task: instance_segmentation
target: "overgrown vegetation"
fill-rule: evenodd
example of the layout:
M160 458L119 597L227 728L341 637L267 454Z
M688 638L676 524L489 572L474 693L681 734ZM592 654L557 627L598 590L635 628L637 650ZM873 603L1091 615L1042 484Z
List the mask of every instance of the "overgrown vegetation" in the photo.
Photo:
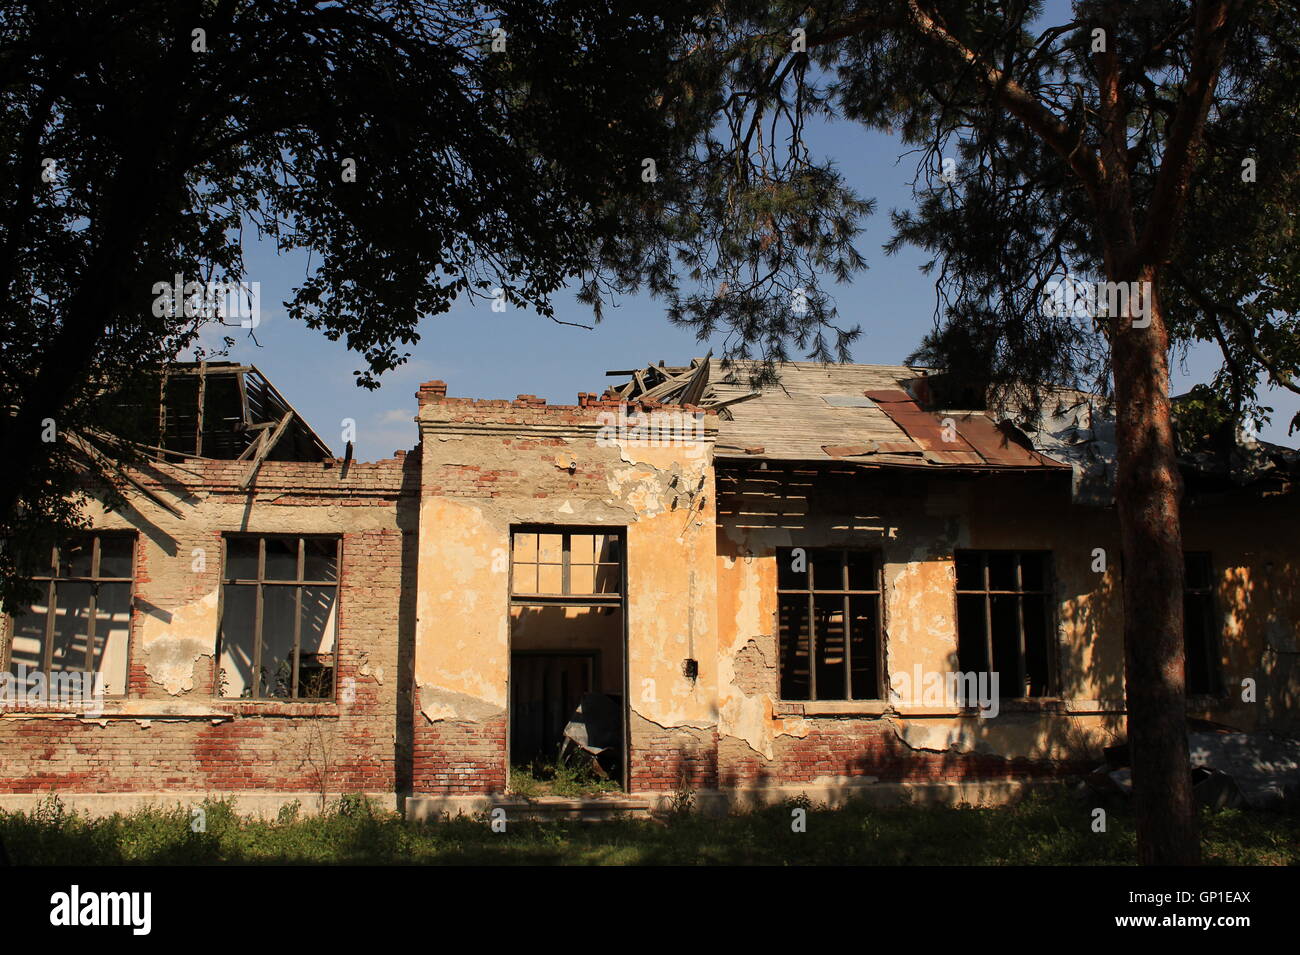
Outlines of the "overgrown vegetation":
M1137 856L1131 815L1111 811L1107 833L1092 832L1090 807L1065 796L1031 799L1011 808L871 808L861 803L837 810L818 808L801 799L752 813L713 818L699 814L674 813L651 821L623 819L600 823L508 821L506 833L494 833L485 816L463 816L436 824L408 823L395 813L379 811L362 796L344 796L323 816L300 817L294 806L272 822L240 817L229 802L205 802L205 831L195 833L188 809L146 809L96 820L68 812L54 797L31 813L0 813L0 833L13 861L19 865L210 864L636 864L1099 865L1132 864ZM1300 816L1227 810L1202 815L1204 859L1213 865L1300 865ZM806 833L791 831L792 809L806 807Z
M512 794L526 798L548 795L571 797L617 793L621 789L616 781L596 774L588 764L575 762L569 763L557 760L553 762L536 761L526 766L512 766L510 770L509 788Z

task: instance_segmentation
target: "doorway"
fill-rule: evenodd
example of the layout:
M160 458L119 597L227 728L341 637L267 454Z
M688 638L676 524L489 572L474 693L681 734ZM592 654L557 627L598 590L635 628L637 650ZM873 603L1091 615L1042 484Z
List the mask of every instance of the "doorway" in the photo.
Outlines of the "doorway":
M510 603L510 676L509 749L511 790L542 794L575 795L625 789L627 763L625 580L623 533L622 528L522 525L512 528Z

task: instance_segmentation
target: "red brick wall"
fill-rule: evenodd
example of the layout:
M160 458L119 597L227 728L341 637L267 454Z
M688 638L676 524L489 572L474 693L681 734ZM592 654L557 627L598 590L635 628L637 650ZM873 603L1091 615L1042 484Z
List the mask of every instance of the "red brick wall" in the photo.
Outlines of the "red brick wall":
M680 789L715 789L718 784L718 736L715 730L703 730L686 727L663 728L631 713L632 733L629 780L631 792L672 791Z
M481 723L450 721L430 722L423 714L416 712L413 778L413 789L415 793L447 795L490 794L504 792L506 784L507 747L505 714Z
M719 782L724 787L743 785L796 785L824 777L875 777L883 782L951 782L1048 776L1083 770L1088 767L1022 759L1012 760L985 754L913 750L899 739L888 720L882 719L819 717L808 719L812 729L806 737L780 736L775 743L773 760L767 760L741 740L723 739L719 754Z
M216 791L393 792L399 783L398 749L409 707L399 709L400 683L410 652L413 626L414 550L400 525L413 523L418 454L409 459L354 465L344 474L340 463L269 462L263 465L253 491L253 506L238 485L247 471L247 462L187 462L186 492L198 498L182 507L188 516L180 520L141 503L153 523L137 536L135 601L132 613L126 713L111 699L100 717L13 713L0 716L0 793ZM193 688L173 695L151 670L142 635L148 613L161 620L220 588L222 532L243 531L258 533L340 533L343 540L336 638L336 698L329 702L258 702L214 698L215 626L175 635L208 648L193 661ZM106 529L131 526L110 515L93 523ZM343 506L356 519L335 520L328 509ZM179 705L198 712L163 716L162 709ZM165 480L152 482L165 497L176 492ZM193 549L204 550L203 566L195 567Z

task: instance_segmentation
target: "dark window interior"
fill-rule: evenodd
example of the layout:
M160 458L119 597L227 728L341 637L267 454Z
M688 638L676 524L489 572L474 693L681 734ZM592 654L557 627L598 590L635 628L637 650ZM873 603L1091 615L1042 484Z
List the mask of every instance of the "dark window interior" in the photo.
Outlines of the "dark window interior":
M963 672L996 672L999 676L999 695L1005 699L1049 696L1053 688L1051 580L1050 554L1045 552L963 550L956 553L959 666Z
M877 700L882 698L881 660L880 567L876 552L825 548L782 548L777 551L778 573L778 631L781 698L791 700Z
M1217 627L1215 621L1213 567L1210 554L1206 552L1189 552L1185 554L1184 585L1184 639L1186 682L1186 692L1190 695L1212 695L1219 691L1216 660L1218 651Z

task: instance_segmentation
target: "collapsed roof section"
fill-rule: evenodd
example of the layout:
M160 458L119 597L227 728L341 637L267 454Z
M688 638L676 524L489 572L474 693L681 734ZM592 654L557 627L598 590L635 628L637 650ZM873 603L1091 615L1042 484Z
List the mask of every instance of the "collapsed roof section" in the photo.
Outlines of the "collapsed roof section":
M191 362L168 365L159 371L156 399L144 411L156 415L157 444L145 449L158 460L177 461L188 459L299 461L323 461L334 457L333 452L255 366L226 362Z
M608 390L606 398L694 405L719 411L718 458L796 461L837 461L879 466L1015 470L1066 470L1067 465L1037 452L1026 436L1009 423L996 421L980 410L937 412L924 410L907 389L925 396L925 369L902 366L791 362L780 365L776 384L755 384L762 366L757 362L724 362L708 357L694 359L689 366L650 365L642 369L606 372L632 380Z

